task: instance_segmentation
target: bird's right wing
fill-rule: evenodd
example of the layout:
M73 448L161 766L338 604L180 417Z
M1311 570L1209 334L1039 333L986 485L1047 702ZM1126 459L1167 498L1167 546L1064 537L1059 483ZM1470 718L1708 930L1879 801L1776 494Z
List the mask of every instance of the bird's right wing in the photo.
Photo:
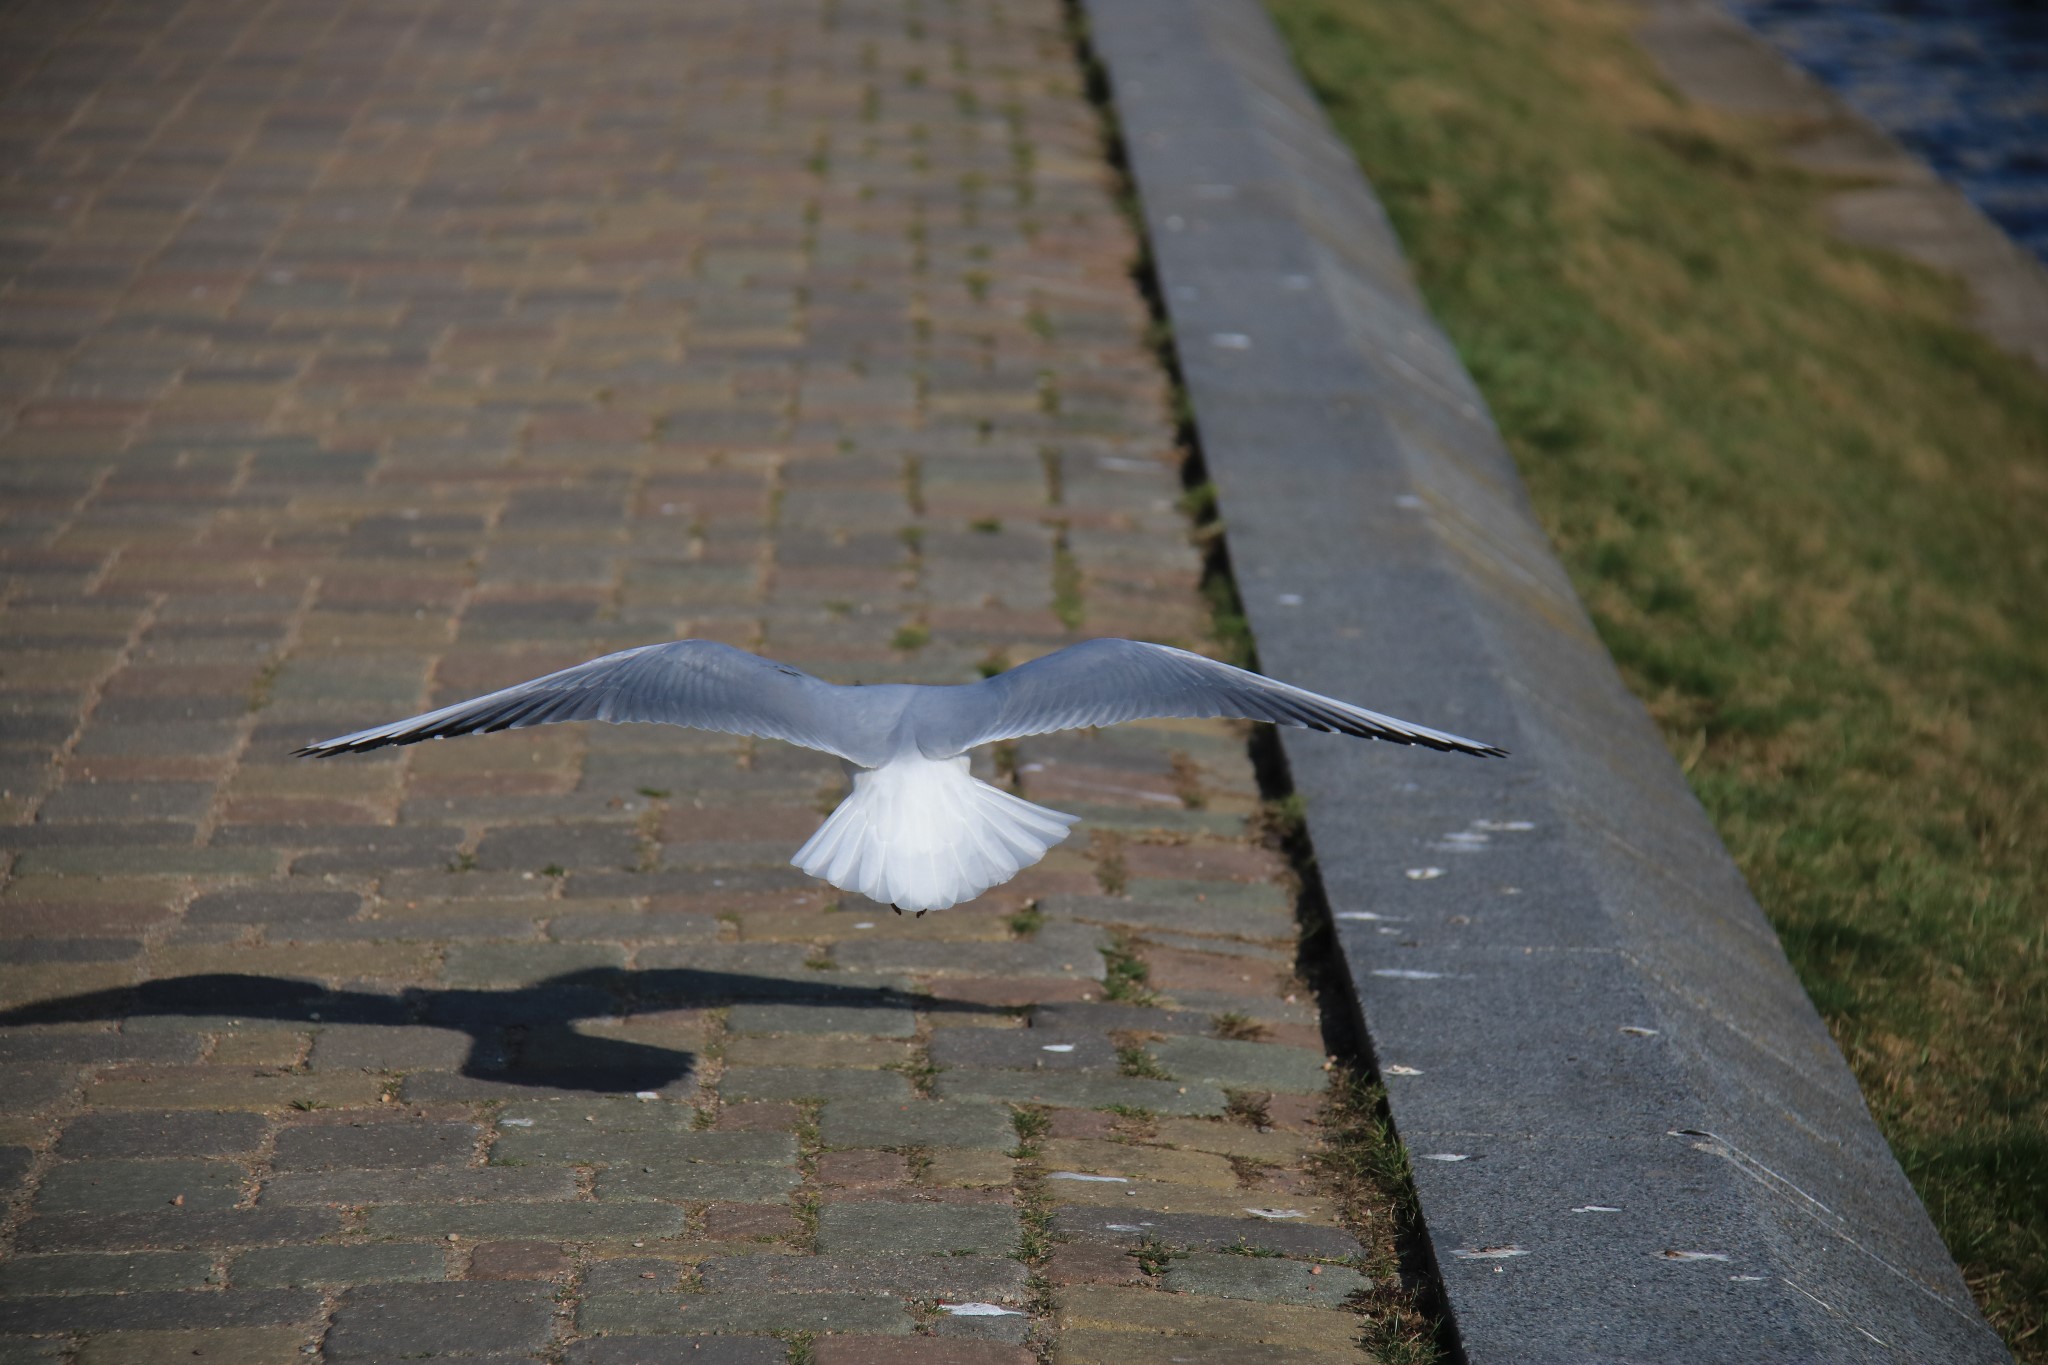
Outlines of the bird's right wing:
M1227 717L1256 720L1474 755L1503 756L1506 752L1496 746L1389 717L1179 649L1123 639L1100 639L1069 646L963 690L962 702L940 746L956 753L977 745L1023 736L1149 718Z
M433 739L567 721L652 722L783 740L843 757L840 719L845 715L833 685L790 667L714 641L687 640L627 650L418 716L312 744L295 752L305 756L332 756Z

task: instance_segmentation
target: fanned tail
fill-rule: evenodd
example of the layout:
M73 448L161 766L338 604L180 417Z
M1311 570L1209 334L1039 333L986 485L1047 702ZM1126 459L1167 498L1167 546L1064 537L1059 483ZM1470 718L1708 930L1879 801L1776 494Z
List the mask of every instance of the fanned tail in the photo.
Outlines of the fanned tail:
M1040 807L971 777L967 756L936 760L914 755L854 774L854 790L791 860L801 870L833 885L906 910L943 909L972 898L1040 860L1049 849L1066 838L1076 817Z

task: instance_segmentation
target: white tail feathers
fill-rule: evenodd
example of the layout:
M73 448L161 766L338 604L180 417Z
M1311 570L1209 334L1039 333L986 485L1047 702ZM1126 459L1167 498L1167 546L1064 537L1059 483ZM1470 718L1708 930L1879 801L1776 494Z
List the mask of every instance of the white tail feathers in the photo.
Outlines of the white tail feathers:
M971 898L1033 864L1067 836L1076 818L1032 804L969 776L967 756L933 760L914 754L873 769L855 770L853 792L793 857L794 866L837 887L907 910L944 909Z

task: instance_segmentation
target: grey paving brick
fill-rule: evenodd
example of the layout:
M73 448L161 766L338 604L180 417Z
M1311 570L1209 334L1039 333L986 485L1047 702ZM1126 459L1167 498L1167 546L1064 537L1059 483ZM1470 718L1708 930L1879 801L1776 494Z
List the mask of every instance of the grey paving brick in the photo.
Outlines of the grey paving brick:
M930 942L904 938L856 940L835 945L834 960L853 970L910 972L922 975L956 975L1067 978L1103 980L1106 969L1098 947L1108 941L1102 932L1083 925L1047 925L1034 940L999 942Z
M364 1225L373 1236L405 1238L456 1236L483 1239L528 1239L574 1241L674 1237L683 1231L683 1211L676 1207L640 1202L610 1202L602 1203L499 1203L487 1206L401 1206L372 1208Z
M697 1202L783 1203L802 1178L794 1167L677 1163L672 1160L659 1163L612 1163L595 1184L599 1199L652 1199Z
M211 1292L146 1292L107 1294L68 1294L56 1296L0 1299L0 1333L88 1332L228 1328L309 1323L323 1314L324 1306L318 1294L298 1290L254 1289Z
M1167 1000L1179 1011L1203 1016L1212 1020L1219 1014L1237 1014L1263 1024L1289 1024L1314 1026L1320 1017L1312 996L1305 1000L1292 1000L1266 995L1176 987L1166 994Z
M1017 1141L1010 1110L1002 1105L969 1101L936 1102L927 1100L887 1101L856 1099L828 1102L821 1118L821 1136L826 1146L837 1148L949 1147L1004 1151L1014 1148Z
M1265 1043L1182 1037L1166 1039L1149 1045L1153 1055L1167 1071L1180 1080L1205 1082L1231 1088L1315 1094L1327 1088L1329 1077L1322 1054L1311 1050Z
M18 1186L22 1183L33 1163L35 1154L30 1148L16 1146L0 1147L0 1198L11 1198Z
M1009 1029L957 1028L935 1032L928 1049L932 1062L942 1068L974 1068L1037 1071L1084 1071L1117 1074L1118 1061L1116 1049L1106 1035L1063 1031L1050 1028Z
M373 1121L354 1124L323 1124L286 1127L277 1134L273 1164L280 1171L345 1168L460 1166L468 1163L482 1129L469 1123L425 1123L401 1121Z
M189 849L196 839L197 827L193 822L153 821L149 822L114 822L70 823L26 826L10 831L9 843L19 850L44 849L70 849L82 857L91 858L104 849L111 864L119 858L119 850L159 847L169 851Z
M1064 1036L1077 1033L1107 1033L1113 1031L1151 1032L1197 1036L1206 1034L1214 1027L1213 1016L1205 1012L1098 1002L1053 1001L1037 1005L1032 1012L1033 1027Z
M573 1171L557 1167L494 1167L482 1170L443 1168L314 1171L273 1175L265 1181L258 1201L264 1206L311 1205L361 1206L365 1205L437 1204L481 1200L550 1201L574 1199L579 1192Z
M441 990L428 995L425 1012L428 1021L439 1026L468 1030L483 1029L493 1025L558 1026L563 1020L610 1016L619 1010L619 998L597 984L576 983L531 987L518 990Z
M548 936L559 942L617 941L659 941L665 943L708 943L716 939L721 928L715 915L697 912L618 909L569 910L549 916Z
M229 1282L238 1287L332 1287L368 1283L439 1280L446 1277L446 1242L440 1245L413 1244L330 1245L262 1248L238 1255L229 1266Z
M695 1131L690 1125L690 1111L673 1106L629 1102L513 1106L500 1114L491 1157L493 1162L601 1164L613 1162L663 1165L691 1161L776 1165L793 1164L796 1158L795 1138L788 1133Z
M375 1285L354 1288L344 1294L323 1344L324 1358L336 1361L371 1361L447 1354L482 1355L538 1352L550 1340L553 1306L547 1288L520 1284L462 1282L449 1284Z
M635 957L635 965L644 971L674 970L678 975L673 988L714 1001L830 997L845 998L867 983L838 972L821 972L806 967L813 950L799 944L763 942L759 943L697 943L644 946ZM670 894L651 879L624 894ZM685 894L694 888L677 888ZM717 979L722 977L759 979Z
M125 724L105 723L91 725L81 737L73 753L86 759L156 757L203 755L224 758L232 752L240 737L240 725L230 721L166 724L155 721L133 721ZM197 859L186 865L196 870L202 867L228 875L258 866L251 861ZM38 860L35 865L53 869L63 865L91 867L85 860ZM148 866L147 859L110 860L107 865L141 870ZM261 870L267 874L271 866L263 863Z
M798 1294L774 1294L592 1295L578 1308L577 1323L582 1331L615 1334L699 1334L795 1332L909 1335L915 1324L906 1304L884 1296L823 1292Z
M1016 1313L997 1316L941 1316L930 1325L934 1339L951 1343L978 1342L998 1344L1020 1349L1037 1325L1027 1312L1020 1310Z
M476 865L484 870L541 871L551 866L566 870L632 869L638 865L641 856L637 837L631 829L610 825L584 825L524 826L495 829L484 836L475 850Z
M613 944L552 943L548 944L460 944L450 949L443 967L442 980L453 987L524 986L577 971L625 967L625 950Z
M1131 1209L1105 1210L1079 1206L1063 1206L1054 1211L1051 1228L1056 1239L1099 1242L1134 1248L1153 1238L1171 1247L1214 1252L1240 1247L1268 1250L1290 1256L1348 1260L1363 1256L1363 1249L1355 1238L1340 1229L1289 1221Z
M27 1112L44 1108L67 1097L79 1088L80 1072L75 1064L0 1064L0 1112Z
M799 1034L838 1036L908 1038L916 1034L916 1019L912 1010L899 1007L862 1007L783 1003L735 1005L728 1014L727 1029L734 1034Z
M95 1214L138 1213L172 1206L194 1211L229 1210L241 1201L243 1186L249 1174L246 1168L227 1161L142 1161L106 1160L61 1163L46 1172L39 1185L33 1207L39 1214Z
M448 1070L460 1066L469 1057L474 1041L468 1033L417 1025L342 1024L323 1026L316 1035L308 1065L315 1071L359 1069L386 1072L409 1072L419 1070Z
M876 1070L854 1070L825 1068L732 1066L727 1069L720 1081L720 1094L728 1100L908 1100L913 1093L908 1079L899 1073Z
M1040 908L1051 920L1068 919L1096 925L1118 926L1143 930L1171 930L1194 934L1223 935L1274 944L1290 944L1298 932L1295 916L1283 903L1270 903L1266 908L1242 904L1240 896L1198 901L1191 896L1175 899L1141 899L1131 895L1115 897L1059 895L1043 898Z
M58 1365L70 1351L70 1340L65 1337L0 1336L0 1365Z
M0 1033L0 1063L63 1063L90 1064L112 1062L190 1063L198 1061L204 1046L203 1039L194 1034L94 1031L88 1032L65 1028L47 1029L29 1027Z
M666 1293L675 1292L689 1267L683 1262L665 1257L625 1256L592 1262L584 1270L581 1283L585 1293Z
M1250 912L1267 911L1287 913L1292 911L1287 889L1275 881L1234 882L1230 881L1134 877L1125 885L1125 893L1131 900L1216 906Z
M1208 1253L1190 1253L1174 1258L1162 1278L1162 1287L1172 1292L1338 1308L1352 1295L1371 1288L1372 1281L1353 1268L1335 1265L1310 1265L1287 1259Z
M1012 1304L1029 1301L1030 1267L1006 1255L937 1255L883 1251L878 1248L863 1248L845 1255L711 1257L698 1264L699 1281L708 1290L727 1293L838 1291L887 1294L914 1300L945 1298L978 1300Z
M214 1212L175 1208L153 1213L110 1215L61 1215L32 1217L17 1232L17 1250L31 1252L168 1249L245 1246L270 1242L313 1241L341 1231L341 1217L331 1210L304 1208L257 1208Z
M16 875L85 876L165 876L270 878L279 868L281 854L269 849L145 847L102 846L90 848L64 848L26 849L16 861Z
M1016 1210L1004 1206L925 1203L852 1202L828 1204L819 1214L818 1249L827 1255L884 1254L920 1254L952 1256L962 1254L1005 1255L1014 1250L1022 1229Z
M65 963L97 963L128 962L140 954L143 945L138 939L98 937L63 938L53 937L10 940L0 944L0 965L19 966Z
M1142 941L1148 947L1165 947L1191 952L1211 953L1268 965L1268 969L1277 972L1295 962L1297 954L1292 944L1283 941L1262 943L1154 929L1145 930Z
M1227 1100L1222 1090L1212 1085L1068 1072L977 1071L964 1068L942 1072L933 1085L940 1098L951 1101L992 1101L1093 1109L1124 1107L1144 1109L1154 1113L1191 1116L1221 1114Z
M274 839L280 843L312 847L314 851L300 853L291 860L291 869L296 876L312 878L353 874L386 875L400 869L440 870L447 867L456 857L465 836L459 828L423 826L334 827L309 837L306 833Z
M11 1297L85 1292L120 1293L204 1288L213 1269L212 1254L189 1252L142 1252L126 1254L68 1254L14 1257L0 1263L0 1296Z
M195 898L186 909L184 920L189 924L238 923L276 925L331 922L350 918L360 909L363 897L353 892L291 889L262 886L208 893Z
M140 820L197 819L207 814L215 793L214 784L194 782L106 782L68 785L51 795L38 812L40 820L59 822L83 820L136 821Z
M1218 811L1167 807L1154 804L1139 806L1105 805L1092 802L1061 800L1061 809L1085 822L1091 828L1137 835L1206 836L1224 839L1242 838L1247 830L1244 816Z
M677 1078L674 1066L665 1063L658 1072L648 1068L604 1073L590 1069L556 1068L535 1072L517 1068L482 1074L419 1072L406 1077L401 1086L402 1099L413 1104L519 1102L538 1097L574 1101L597 1089L616 1096L655 1090L668 1099L688 1098L697 1083L694 1074L686 1070Z

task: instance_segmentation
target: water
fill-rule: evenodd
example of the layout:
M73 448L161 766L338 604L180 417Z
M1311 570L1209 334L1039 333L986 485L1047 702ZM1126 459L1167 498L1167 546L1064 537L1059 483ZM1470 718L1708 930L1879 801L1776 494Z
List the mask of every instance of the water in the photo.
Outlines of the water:
M1729 0L1736 13L1865 116L1917 153L2038 258L2048 264L2048 0Z

